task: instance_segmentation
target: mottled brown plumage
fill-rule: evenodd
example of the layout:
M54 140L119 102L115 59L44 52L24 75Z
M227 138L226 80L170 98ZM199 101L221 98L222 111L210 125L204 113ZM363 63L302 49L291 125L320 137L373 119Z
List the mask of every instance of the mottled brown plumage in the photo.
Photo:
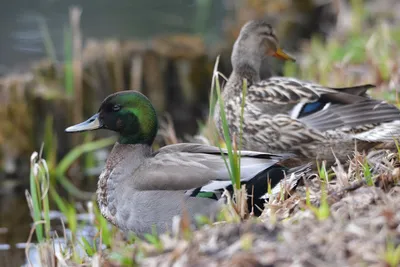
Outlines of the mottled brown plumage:
M264 80L260 80L260 64L268 55L288 59L292 59L280 50L278 41L270 25L263 21L250 21L244 25L234 45L231 59L233 70L223 90L222 96L224 100L227 117L231 134L239 132L243 79L247 80L248 86L244 116L243 133L243 148L252 150L265 151L276 153L293 152L302 160L315 162L315 159L334 161L332 149L341 161L345 161L354 151L355 140L359 150L367 150L382 142L393 142L393 137L400 137L400 111L394 106L379 100L371 99L365 92L374 85L363 85L354 87L338 88L332 88L292 78L282 77L274 77ZM216 105L214 117L217 127L222 135L222 126L220 115L219 105Z

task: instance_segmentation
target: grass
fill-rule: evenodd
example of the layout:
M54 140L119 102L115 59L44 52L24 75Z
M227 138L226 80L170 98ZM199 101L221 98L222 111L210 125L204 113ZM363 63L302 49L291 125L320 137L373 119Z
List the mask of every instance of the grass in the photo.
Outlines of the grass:
M217 71L215 71L213 78L214 81L218 99L218 103L220 110L224 137L228 153L229 165L227 163L227 169L231 178L232 183L236 189L240 189L240 157L238 157L238 153L237 149L234 149L234 142L231 138L231 133L230 133L225 111L224 101L221 94L221 90L219 82L219 76ZM218 65L219 58L216 59L215 70ZM225 160L225 156L222 152L221 154Z
M100 213L96 205L90 204L91 209L88 214L94 217L94 222L92 226L97 228L97 237L89 242L87 237L83 236L78 240L78 234L84 225L78 223L78 214L76 206L74 202L67 201L60 197L55 188L50 182L51 176L48 166L45 159L41 158L41 154L34 152L31 157L30 192L26 193L29 206L31 207L34 231L36 234L37 245L39 252L41 264L48 267L48 261L49 253L52 258L55 251L49 251L49 247L54 247L54 238L58 237L58 233L51 229L50 212L50 203L54 202L58 210L61 211L65 219L60 218L64 226L64 220L71 235L67 235L64 227L64 240L68 243L67 248L61 251L62 258L57 258L56 262L68 261L80 264L85 261L85 257L82 257L79 251L79 246L85 251L88 256L93 258L96 254L100 253L102 245L110 246L112 243L112 235L106 220Z
M243 129L243 122L245 102L247 91L247 82L244 78L242 89L242 100L240 114L239 139L237 142L236 137L236 133L231 133L229 130L228 122L226 117L224 101L221 92L221 88L219 80L220 76L223 78L217 70L219 61L219 57L217 57L214 69L213 75L211 95L215 95L213 93L214 85L217 97L217 105L219 105L221 119L225 144L228 155L228 161L227 161L224 153L222 153L222 147L219 142L217 142L228 171L234 191L233 196L234 201L231 202L234 206L237 213L242 219L248 217L247 202L247 193L245 187L241 183L241 162L240 164ZM210 98L210 113L209 117L212 118L214 114L211 106L214 102L212 98Z
M314 214L318 220L324 220L330 217L330 208L327 199L327 192L326 185L323 181L321 184L321 190L320 205L316 207L312 203L311 205L310 196L310 192L308 188L306 190L306 204L307 208L311 210Z
M72 53L72 36L70 27L65 27L64 30L64 50L65 58L64 62L65 74L64 85L67 97L72 97L74 93L74 74L72 61L73 57Z
M386 249L384 253L383 259L387 265L388 266L392 267L399 266L400 264L400 245L394 245L396 244L392 241L388 241L386 247Z
M49 201L48 192L50 185L50 180L46 163L37 152L34 152L31 157L30 180L30 195L28 192L27 195L28 201L35 224L35 231L37 238L38 242L43 242L50 238L50 231L49 208ZM45 227L43 228L42 222L44 222ZM42 213L44 214L42 219Z
M44 18L42 17L37 17L38 23L38 27L42 35L43 42L46 52L46 53L53 63L56 63L57 61L56 53L55 51L55 47L52 38L51 38L48 26Z
M371 168L367 160L366 159L362 165L363 170L364 178L368 186L373 186L374 184L371 171Z
M81 257L77 246L80 246L92 256L99 252L99 248L96 244L96 239L92 240L93 245L89 246L90 242L84 236L78 241L78 234L84 225L79 223L77 207L75 200L93 200L95 195L91 192L84 192L76 187L67 177L67 172L83 155L91 154L95 151L111 145L117 140L113 137L92 141L92 135L86 135L86 143L77 146L67 153L61 160L57 161L57 137L53 131L53 121L52 117L48 116L45 123L44 139L49 145L43 145L40 152L34 152L31 157L30 180L30 191L26 193L28 204L30 208L33 221L33 225L41 262L45 266L55 266L53 261L49 262L49 257L54 257L54 238L58 237L57 231L52 230L50 216L51 206L56 207L63 215L62 224L66 223L68 230L71 234L67 236L64 229L63 235L68 244L66 251L62 250L63 259L58 259L58 261L67 260L71 260L76 263L81 263L85 260ZM110 246L112 242L111 233L107 221L100 213L96 205L91 204L91 210L89 214L96 219L92 226L98 228L98 234L102 244ZM69 201L62 198L56 189L62 186L74 201ZM44 154L48 160L44 159Z

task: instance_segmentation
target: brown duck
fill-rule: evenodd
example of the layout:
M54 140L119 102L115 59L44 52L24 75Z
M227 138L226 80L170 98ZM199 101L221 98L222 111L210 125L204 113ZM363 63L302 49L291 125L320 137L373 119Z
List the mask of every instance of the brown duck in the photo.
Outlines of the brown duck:
M400 137L400 111L395 106L380 100L370 98L365 92L374 85L363 85L354 87L338 88L333 88L288 77L272 77L264 80L260 79L260 64L268 56L272 56L287 60L295 60L280 49L278 40L271 26L263 20L254 20L246 23L242 28L233 48L231 59L233 70L222 92L226 113L231 135L239 132L243 79L247 80L248 87L244 114L243 129L243 149L279 153L293 152L304 162L313 162L317 159L333 163L334 159L333 152L343 163L354 151L356 141L358 150L369 150L379 144L394 146L393 137ZM223 135L219 106L216 105L214 117L219 132Z

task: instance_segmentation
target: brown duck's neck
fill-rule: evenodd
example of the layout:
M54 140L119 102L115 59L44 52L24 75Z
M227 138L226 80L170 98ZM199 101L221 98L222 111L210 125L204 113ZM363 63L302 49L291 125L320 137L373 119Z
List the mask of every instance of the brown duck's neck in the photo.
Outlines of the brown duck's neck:
M247 64L243 64L235 68L234 68L231 74L227 83L227 86L232 86L230 87L238 89L241 91L242 89L243 83L243 79L247 79L247 86L249 86L260 81L260 76L259 71Z
M247 79L248 86L260 80L260 69L263 58L258 53L254 53L254 51L243 44L242 40L238 39L234 44L231 57L231 61L233 70L228 82L234 82L236 88L241 87L244 78Z

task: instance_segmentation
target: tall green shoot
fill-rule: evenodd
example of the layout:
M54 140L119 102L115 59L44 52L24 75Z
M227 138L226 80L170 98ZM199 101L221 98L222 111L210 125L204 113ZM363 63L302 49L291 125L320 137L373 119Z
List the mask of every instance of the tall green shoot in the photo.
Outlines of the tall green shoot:
M242 92L242 98L241 109L239 133L239 145L238 149L239 151L239 155L237 161L239 171L239 175L241 173L240 170L241 164L240 164L241 152L243 136L243 128L244 112L246 99L247 91L247 80L245 79L243 79ZM237 153L237 151L235 148L235 153Z
M213 85L215 82L215 88L217 93L218 103L220 110L220 114L222 123L223 133L227 149L229 164L227 167L231 180L232 184L235 189L239 190L241 186L240 179L240 155L238 155L238 150L235 144L235 140L232 141L229 131L229 129L225 111L225 107L224 102L222 98L221 89L219 81L219 75L216 69L218 65L219 61L219 56L217 58L214 70L213 81ZM245 96L247 91L247 85L245 82L243 88L243 96ZM244 104L242 104L241 117L241 125L242 127L242 122L244 110ZM242 131L240 128L240 138L242 135ZM241 146L241 140L240 143Z
M56 177L58 182L71 194L81 199L91 199L92 195L91 193L87 193L80 190L67 179L66 175L67 171L70 167L79 157L85 153L91 152L105 147L115 143L115 137L109 137L111 138L106 138L82 144L74 148L65 155L63 159L59 162L55 168L54 173Z
M72 47L72 35L70 27L66 26L64 29L64 51L65 55L64 64L64 79L65 85L64 83L66 93L68 97L72 97L74 93L74 78L73 65L72 60L73 62Z
M50 239L50 228L49 205L48 192L50 185L50 180L47 165L45 160L41 158L41 155L36 152L31 154L30 183L30 197L28 197L28 202L31 203L33 219L35 223L35 232L39 243L43 242L47 239ZM44 219L44 232L42 223Z
M322 221L330 217L330 209L328 201L328 196L325 182L321 182L321 194L320 203L319 207L315 207L311 202L310 190L307 186L306 191L306 205L314 214L318 220Z
M365 180L368 186L373 186L374 184L373 177L372 175L370 166L366 159L364 160L364 164L362 164L363 172Z
M38 17L38 26L40 30L43 40L43 42L47 55L53 63L57 62L55 47L51 37L50 34L48 26L44 18L42 17Z
M397 152L397 158L400 162L400 147L399 143L397 139L394 139L395 144Z
M395 245L395 244L392 240L388 240L386 244L386 249L383 254L382 258L386 264L386 266L395 267L395 266L399 266L400 262L400 245Z

